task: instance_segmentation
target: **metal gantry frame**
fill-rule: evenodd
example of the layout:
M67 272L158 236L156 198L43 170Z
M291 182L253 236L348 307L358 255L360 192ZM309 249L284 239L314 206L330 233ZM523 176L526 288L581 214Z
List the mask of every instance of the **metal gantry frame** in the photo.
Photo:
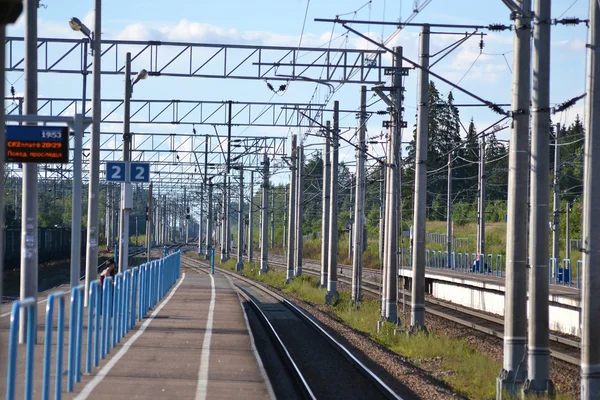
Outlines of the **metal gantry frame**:
M102 43L102 75L124 74L125 52L132 52L132 60L142 63L151 76L246 79L285 81L300 79L311 81L322 80L331 83L349 83L376 84L384 82L383 65L383 50L340 49L312 47L267 46L153 41L109 40L104 39ZM73 73L91 72L91 65L84 62L86 39L38 38L37 43L40 61L37 72ZM23 55L24 39L20 37L7 37L5 42L7 63L5 71L23 71L24 59ZM325 77L320 76L324 69Z
M322 112L325 104L316 104L285 102L254 102L232 101L232 116L229 122L227 109L228 101L161 99L131 99L131 124L193 125L227 126L230 122L233 126L278 127L310 128L315 126L314 120L322 122ZM70 115L74 112L81 112L82 107L90 102L89 98L84 101L80 98L42 97L38 99L38 113L43 115L60 116ZM120 124L123 122L122 116L124 99L101 99L102 109L109 109L102 117L102 123ZM6 97L5 102L6 115L19 114L22 106L23 97ZM90 113L90 109L86 107L85 113Z

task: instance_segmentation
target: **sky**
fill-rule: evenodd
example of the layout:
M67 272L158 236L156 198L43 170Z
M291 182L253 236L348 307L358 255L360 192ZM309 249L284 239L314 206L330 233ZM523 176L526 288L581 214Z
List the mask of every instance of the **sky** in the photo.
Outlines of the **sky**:
M470 0L443 1L371 0L318 1L314 0L256 0L192 1L172 0L168 2L130 0L126 1L103 1L103 39L150 40L203 43L325 47L374 50L375 46L332 23L315 22L314 18L341 18L371 21L404 21L413 14L413 8L429 3L411 21L416 22L489 25L495 23L510 24L509 11L501 0L474 1ZM497 103L511 103L513 32L495 33L484 31L482 51L479 36L470 39L437 64L432 70L485 99ZM151 77L135 86L134 99L232 100L241 101L307 103L315 93L318 103L329 97L327 87L313 82L292 81L284 94L274 95L262 80ZM585 76L587 27L583 24L576 26L553 25L552 29L551 102L555 105L585 92ZM58 2L42 0L38 16L38 37L81 38L80 33L72 31L66 21L76 15L93 31L93 0L62 0ZM39 78L39 97L80 97L82 92L81 75L42 74ZM405 80L405 119L408 125L403 134L403 141L411 140L416 110L417 71L412 70ZM414 61L418 61L419 27L407 27L391 40L389 46L402 46L404 55ZM588 2L583 0L554 0L552 7L552 18L573 17L588 18ZM461 120L466 127L472 117L479 131L500 118L484 107L470 108L460 108ZM359 106L359 84L344 84L329 100L338 100L342 109L356 110ZM235 127L233 134L285 136L306 131L286 128ZM123 98L123 76L102 77L102 98ZM396 28L371 24L353 24L354 28L378 41L389 38ZM136 126L131 129L138 132L189 132L189 127L168 125ZM570 123L577 114L584 116L584 104L581 100L573 109L554 115L554 122ZM435 53L456 41L459 35L434 35L431 42L431 52ZM8 72L7 77L7 96L12 84L18 94L23 92L22 73ZM378 137L382 131L382 117L372 117L367 124L368 138ZM340 160L353 164L355 157L354 149L347 145L340 148ZM22 36L24 25L22 16L15 25L8 27L6 36ZM472 99L454 90L455 103L474 103ZM343 126L357 126L354 114L344 114ZM432 78L444 96L450 91L449 86ZM102 130L119 132L122 128L117 124L105 124ZM212 126L197 127L199 134L214 134ZM378 155L383 155L383 146L373 145L369 151ZM133 62L133 71L147 67L144 60ZM383 110L383 102L372 106L371 111ZM308 144L321 142L310 136L304 140ZM354 131L350 129L345 138L354 140ZM322 147L316 145L307 148L307 154ZM384 58L386 66L392 62L388 53ZM282 173L278 179L288 181L287 175ZM376 100L369 91L368 98L371 103ZM506 129L500 138L509 137ZM91 95L91 81L86 88ZM161 57L169 57L166 51ZM465 30L452 30L461 33Z

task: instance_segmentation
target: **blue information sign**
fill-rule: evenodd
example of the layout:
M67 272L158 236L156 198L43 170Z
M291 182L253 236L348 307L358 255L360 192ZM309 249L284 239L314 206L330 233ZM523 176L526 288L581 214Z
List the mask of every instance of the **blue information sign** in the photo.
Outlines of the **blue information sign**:
M112 182L125 182L125 172L126 162L106 162L106 180Z
M5 130L6 134L6 162L33 163L68 163L69 149L69 136L67 127L48 126L26 126L8 125Z
M132 162L130 164L130 182L135 183L146 183L150 182L150 163ZM122 161L106 161L106 180L112 182L125 182L126 178L125 174L126 168L126 163Z
M146 183L150 182L150 164L148 163L134 162L130 164L130 181L134 183Z

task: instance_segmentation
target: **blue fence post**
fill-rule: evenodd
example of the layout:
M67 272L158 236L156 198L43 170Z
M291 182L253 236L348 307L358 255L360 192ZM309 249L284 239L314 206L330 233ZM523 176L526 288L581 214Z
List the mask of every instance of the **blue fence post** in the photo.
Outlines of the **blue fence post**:
M96 294L94 308L94 343L94 365L96 368L99 364L100 340L100 325L101 305L102 307L101 298L101 289L100 282L101 281L97 280L91 283L91 287L95 286Z
M84 307L84 287L85 286L81 285L77 287L78 296L77 294L77 321L76 342L75 365L75 382L80 382L81 378L81 370L83 343L83 329Z
M111 277L106 277L102 289L103 294L102 329L102 337L101 356L103 360L108 352L109 354L110 348L110 336L112 317L111 319L112 309L112 298L113 286Z
M70 308L69 336L68 355L68 363L67 386L67 392L72 392L74 383L75 373L75 359L77 335L76 329L77 321L78 293L77 286L71 289Z
M134 267L131 271L131 305L130 326L129 324L131 330L134 327L136 322L137 302L137 293L138 289L137 280L137 274L140 267Z
M54 309L54 305L57 295L53 293L47 297L46 311L45 328L44 349L43 370L42 393L42 400L46 400L49 398L50 382L51 358L52 336L53 315ZM62 349L57 348L57 355ZM57 376L61 375L57 371Z
M211 274L215 275L214 274L215 266L215 251L214 246L211 250Z
M113 300L113 320L112 339L112 343L111 348L116 346L119 341L118 335L120 330L120 322L121 300L120 298L121 294L121 280L122 274L118 273L115 277L114 289Z
M86 352L87 354L86 361L86 373L91 373L92 364L93 348L95 347L95 343L93 343L93 333L97 328L97 322L95 323L95 318L98 313L96 306L96 300L98 288L99 281L93 281L90 285L89 291L88 314L87 342Z
M121 327L120 338L123 338L127 333L129 329L128 327L130 318L129 315L129 304L130 300L129 285L129 280L130 270L126 270L123 276L123 304L122 309L123 307L122 323Z
M45 335L43 377L42 399L44 400L49 398L51 374L51 354L53 323L52 324L55 302L58 299L57 334L56 346L55 385L55 398L60 398L62 379L63 349L64 345L64 318L65 303L64 292L57 292L49 295L47 299Z

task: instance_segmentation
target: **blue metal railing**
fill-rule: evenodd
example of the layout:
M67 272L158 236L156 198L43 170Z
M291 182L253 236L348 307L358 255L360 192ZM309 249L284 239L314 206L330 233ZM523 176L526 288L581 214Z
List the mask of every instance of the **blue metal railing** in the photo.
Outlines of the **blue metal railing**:
M449 256L447 251L426 250L425 259L425 264L427 268L444 269L448 269L467 273L492 275L501 277L505 276L504 257L502 254L495 254L479 255L475 253L458 253L452 252ZM549 277L549 283L553 284L580 288L580 273L582 266L582 260L578 260L574 266L570 259L564 259L559 263L555 258L550 258L549 265L551 273Z
M86 356L85 371L90 374L93 366L98 367L99 363L120 341L156 304L164 298L180 276L180 252L176 251L159 260L155 260L118 274L113 278L107 276L102 287L98 280L90 284L86 338ZM13 303L10 323L8 369L6 391L6 398L10 400L14 399L16 385L19 323L22 311L26 317L25 398L31 400L33 393L34 343L35 339L37 304L33 297ZM54 398L61 398L62 371L64 344L66 293L58 292L49 295L47 299L46 311L42 390L42 400L49 399L51 382L52 340L54 310L58 304L56 338L56 365L54 391ZM83 340L84 301L84 286L72 287L70 300L67 384L67 392L73 391L75 383L81 381L81 371Z

